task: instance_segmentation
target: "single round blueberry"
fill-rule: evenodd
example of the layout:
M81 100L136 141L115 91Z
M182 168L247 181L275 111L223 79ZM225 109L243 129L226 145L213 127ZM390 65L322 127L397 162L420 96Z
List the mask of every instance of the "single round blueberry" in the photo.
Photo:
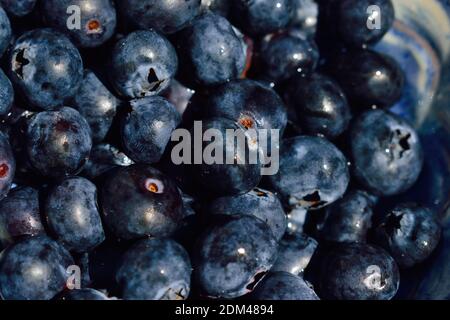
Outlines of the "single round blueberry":
M293 138L284 140L281 146L280 163L279 172L275 175L269 177L272 185L275 189L281 195L287 206L292 207L302 207L308 209L318 209L327 206L343 196L347 188L350 179L347 161L341 151L337 149L334 145L325 139L318 137L300 136Z
M11 80L28 100L33 105L46 110L50 110L62 105L65 99L70 98L76 93L83 77L83 64L81 56L77 49L65 35L51 29L35 29L25 33L17 39L11 51L9 62L9 70L11 74Z
M47 0L42 2L42 8L43 20L47 25L67 34L72 38L75 44L82 47L96 47L101 45L111 38L114 34L117 22L116 11L113 0ZM76 25L77 20L69 14L79 14L79 25Z
M111 172L101 191L101 196L104 220L116 237L124 239L134 239L146 236L161 237L169 236L174 232L184 216L181 196L175 183L171 179L152 167L144 165L133 165L128 167L121 167Z
M318 242L304 234L299 233L290 235L287 233L279 243L277 260L271 270L273 272L288 272L294 275L302 275L310 262L318 246Z
M83 80L76 95L73 97L73 105L87 121L89 124L91 129L93 142L95 143L103 141L111 127L115 114L120 102L103 84L93 72L89 70L85 70Z
M35 7L37 0L0 0L0 3L3 8L10 14L14 16L21 17L27 15L33 11Z
M0 200L4 198L8 193L11 187L13 179L15 174L16 166L16 162L8 139L6 135L2 132L0 132Z
M207 208L208 214L235 215L239 216L248 215L258 218L267 223L276 239L280 240L283 236L286 230L286 216L280 201L275 194L265 190L256 188L249 192L241 195L217 198L212 201L208 204Z
M64 180L53 188L48 197L45 206L45 213L48 224L58 240L69 250L77 252L86 252L91 250L97 246L105 240L105 236L97 204L97 189L93 183L86 179L81 177L72 177Z
M88 288L85 288L81 289L71 290L65 294L61 297L61 300L86 300L90 301L99 300L109 300L109 299L104 293L94 289Z
M376 236L379 244L383 246L393 257L401 268L408 268L422 262L428 258L437 246L440 240L441 234L441 227L438 218L427 208L419 206L415 204L402 204L397 206L387 214L376 230Z
M127 300L185 300L189 296L190 290L192 269L188 253L184 250L182 246L170 239L146 239L139 242L126 252L123 258L123 261L116 275L116 280L121 289L122 297Z
M352 107L356 111L365 110L375 107L384 108L388 108L395 104L401 97L405 81L403 72L395 60L386 55L369 50L364 50L353 50L338 54L335 58L332 59L328 71L337 81L344 91Z
M252 299L257 300L281 300L285 301L304 300L320 300L319 298L310 285L300 277L286 272L272 272L264 278L257 286L252 295Z
M245 193L251 190L257 186L261 179L261 172L262 166L259 160L261 153L259 145L252 140L252 136L248 135L246 130L235 122L224 118L213 118L200 122L196 122L190 132L193 137L206 135L212 143L202 140L200 154L194 142L192 148L192 154L195 162L196 153L201 157L201 164L197 164L189 165L191 175L202 195L209 195L214 197L229 196ZM172 151L172 155L176 155L181 158L180 152L187 153L179 149L178 144ZM227 135L227 130L231 130L238 138L231 141L230 134ZM238 143L234 142L238 139Z
M330 139L336 138L346 130L351 120L351 111L347 100L342 90L336 82L328 77L317 73L307 77L296 77L290 80L285 95L285 99L289 107L293 109L302 127L311 135L321 134Z
M37 236L35 237L29 237L14 244L3 251L0 260L0 289L2 297L6 300L50 300L65 288L70 274L66 271L69 266L73 265L73 260L69 253L60 245L56 242L45 236Z
M181 121L181 117L173 105L167 100L158 96L153 97L148 97L131 101L130 104L131 109L123 121L121 138L126 154L136 162L150 164L158 162L161 158L171 138L172 133L177 127Z
M228 13L230 12L231 2L228 0L201 0L201 9L204 11L209 10L217 14L227 17Z
M287 26L290 22L293 16L293 12L294 8L292 0L255 0L251 1L243 0L232 1L232 11L234 20L238 26L242 28L244 32L253 35L262 35L274 32Z
M26 135L27 137L26 143L28 156L29 160L36 171L45 176L52 177L60 177L68 175L75 174L80 171L85 163L88 159L92 146L91 130L86 120L75 109L64 107L57 111L46 111L35 114L29 122Z
M0 68L0 116L4 116L8 114L10 111L12 107L14 99L14 90L10 80L9 79Z
M173 46L166 38L155 31L151 30L143 30L131 33L124 38L118 41L112 53L110 79L113 85L119 94L128 98L141 98L147 96L157 95L169 86L172 79L176 74L178 66L178 60L177 55Z
M4 9L0 6L0 58L4 53L9 45L12 38L12 30L10 21Z
M354 244L342 244L329 252L321 262L320 278L318 287L321 298L335 300L389 300L395 296L399 286L399 272L398 267L393 258L386 253L383 249L369 245L353 243Z
M122 12L132 24L141 29L155 29L166 34L170 34L178 31L186 27L200 12L200 8L201 0L119 0L118 4Z
M260 55L262 60L263 75L274 81L283 81L295 75L299 74L303 75L311 73L316 69L319 59L319 52L317 46L312 39L307 39L305 35L294 30L290 30L279 34L268 35L262 43Z
M372 225L373 210L372 209L373 203L366 192L358 190L353 190L348 193L340 200L326 208L326 219L320 232L323 239L328 241L337 242L366 242L368 232Z
M350 145L353 162L353 172L359 182L366 188L374 194L388 196L399 194L411 188L418 178L423 166L423 152L417 133L407 122L395 115L381 110L373 110L362 114L355 122L352 127Z
M24 236L34 236L42 234L46 234L41 220L39 202L39 195L37 190L30 187L14 188L0 203L0 243L5 247Z
M246 62L247 49L240 33L223 17L213 13L207 12L196 19L191 26L182 31L177 40L177 46L181 63L181 80L190 84L194 82L208 86L220 84L240 77L245 68Z
M276 257L277 243L268 225L256 217L246 216L221 216L222 220L217 217L215 225L206 230L196 247L196 262L194 266L194 274L203 293L208 296L219 298L236 298L252 291L257 284L272 266Z

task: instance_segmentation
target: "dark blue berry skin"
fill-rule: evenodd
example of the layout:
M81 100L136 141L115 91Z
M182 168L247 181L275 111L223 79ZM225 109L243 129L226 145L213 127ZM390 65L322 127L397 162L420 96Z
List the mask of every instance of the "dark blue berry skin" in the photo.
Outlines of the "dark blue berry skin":
M280 148L280 168L278 174L269 177L271 184L276 191L279 192L288 207L302 207L306 209L318 209L330 204L342 197L346 190L350 179L347 161L341 151L337 149L334 145L325 139L318 137L301 136L284 140Z
M328 68L328 72L335 78L344 91L352 107L355 111L359 111L369 109L374 107L383 108L389 108L400 99L405 81L403 72L398 65L397 62L390 57L373 51L360 49L361 50L352 50L339 54L332 59Z
M22 93L31 105L47 110L51 110L62 105L64 100L75 95L83 77L83 63L80 54L77 49L66 36L52 29L34 29L24 34L18 38L11 50L9 61L9 68L12 82Z
M104 241L105 236L97 204L97 189L93 183L86 179L81 177L72 177L64 180L53 188L47 199L45 207L45 212L47 221L57 240L63 244L68 250L78 252L86 252L91 250Z
M277 82L286 80L293 76L298 74L303 75L311 73L316 69L319 59L319 53L318 48L314 41L306 38L304 34L295 30L291 30L280 34L274 34L269 36L262 43L260 53L264 75L270 79Z
M290 22L292 18L294 8L292 0L256 0L252 1L242 0L232 0L233 16L237 25L246 33L253 35L262 35L274 32L287 26Z
M37 190L30 187L23 187L11 190L7 197L0 202L0 241L3 246L13 243L18 239L25 235L36 236L34 235L46 234L41 220L39 204L39 195Z
M91 130L86 120L75 109L64 107L57 111L46 111L38 113L31 118L27 130L27 138L26 143L28 156L29 160L36 171L44 176L53 177L60 177L78 173L88 159L92 146Z
M88 161L83 168L82 175L92 180L97 178L112 169L118 166L129 166L135 163L122 152L114 146L104 143L106 144L100 144L93 147Z
M282 100L274 90L256 81L244 79L246 80L240 80L232 81L212 89L208 94L208 98L202 111L204 117L208 118L217 117L227 118L236 122L248 129L279 129L281 135L287 124L287 113L286 108Z
M6 135L2 132L0 132L0 200L4 198L8 193L11 187L15 172L16 168L16 162L8 139Z
M384 247L393 257L401 268L409 268L427 259L438 245L441 235L441 227L438 219L433 212L427 208L414 204L402 204L397 206L388 213L376 230L376 235L378 243Z
M277 260L271 270L273 272L288 272L294 275L301 275L303 274L318 246L318 242L304 234L299 233L290 235L287 233L279 243Z
M373 204L372 200L366 192L358 190L353 190L348 193L340 200L326 208L326 219L321 230L321 237L325 240L335 242L366 242L367 238L367 233L372 226Z
M296 77L290 80L285 93L285 99L288 105L295 113L303 129L308 133L312 135L321 134L330 139L334 139L343 133L347 128L351 119L351 113L349 104L342 90L334 80L326 76L317 73L307 77Z
M73 99L73 107L79 111L87 121L91 128L93 142L96 143L100 142L104 140L113 122L113 119L120 102L103 84L93 72L89 70L85 70L83 80L76 95Z
M249 192L238 196L223 197L215 199L209 203L207 210L209 214L235 215L239 216L248 215L258 218L267 223L276 239L280 241L286 230L286 216L280 201L275 194L265 190L256 188Z
M0 70L0 116L4 116L8 114L12 107L12 106L14 99L14 90L12 86L11 82L1 69Z
M7 248L2 254L0 261L0 289L2 297L7 300L49 300L64 289L68 278L70 274L66 272L67 268L74 263L72 258L68 252L60 245L56 242L45 236L27 237Z
M423 166L423 152L417 133L407 122L395 115L381 110L373 110L365 113L356 119L352 127L350 144L353 163L353 172L359 183L376 195L390 196L402 193L412 187L418 178Z
M223 16L208 12L197 18L191 26L182 31L177 39L177 46L181 63L182 80L191 84L198 84L206 86L210 86L220 84L240 77L245 68L246 62L246 47L241 35ZM192 77L195 81L191 81Z
M166 34L170 34L180 30L187 26L200 12L200 8L201 0L119 0L118 4L121 10L130 22L141 29L154 29Z
M321 262L320 277L317 288L319 291L319 296L324 299L339 300L389 300L395 296L399 286L399 272L398 267L393 258L381 248L365 244L354 244L342 244L330 251Z
M373 44L379 41L387 33L394 23L395 15L394 7L391 0L342 0L330 5L335 6L333 18L334 21L330 21L330 23L334 22L334 28L337 28L340 39L350 46L360 47L364 45ZM374 5L378 6L380 10L379 13L381 16L380 27L370 29L368 26L368 21L373 21L374 14L368 13L368 8Z
M230 11L231 2L228 0L201 0L201 9L204 11L209 10L215 13L223 16L226 17Z
M196 247L196 256L194 266L194 274L204 295L217 298L236 298L252 291L261 278L272 266L276 257L277 243L268 225L256 217L246 216L221 216L222 220L217 217L215 225L207 229Z
M10 14L14 16L21 17L22 17L30 13L34 10L37 0L0 0L0 3L3 8Z
M127 98L133 99L156 95L168 88L172 79L177 71L178 65L178 60L176 52L171 43L163 36L157 32L152 30L142 30L131 33L124 38L118 41L112 53L110 74L109 74L111 82L119 94Z
M255 146L249 143L250 139L244 128L233 121L223 118L212 118L202 122L202 126L203 134L210 129L218 130L222 135L225 142L226 136L226 130L231 129L248 137L246 140L245 147L236 145L234 146L227 143L223 143L221 148L223 156L222 164L215 163L211 164L202 161L202 164L194 164L189 166L192 177L196 183L200 193L204 196L208 195L213 197L230 196L246 193L256 187L259 183L261 179L261 163L251 164L248 156L251 151L259 154L260 150L254 150ZM235 155L233 164L226 164L226 153ZM211 143L203 141L202 151ZM244 163L239 163L236 159L240 159ZM195 135L192 129L191 134Z
M298 28L310 37L314 37L316 31L319 13L319 6L315 0L293 0L294 12L291 22L291 26Z
M49 26L55 28L71 37L76 45L82 47L97 47L109 40L114 34L117 22L115 5L112 0L47 0L42 2L42 11L44 22ZM68 8L74 5L80 7L80 29L75 28L71 31L68 27L68 20L70 16L67 12Z
M146 239L140 241L125 253L122 264L116 275L116 280L121 290L123 299L130 300L183 300L188 298L190 292L191 276L192 269L188 253L184 250L182 246L170 239Z
M266 276L257 286L252 295L252 300L280 300L284 301L305 300L321 300L307 282L300 277L286 272L274 272Z
M300 207L295 207L290 210L287 214L287 228L286 233L290 235L294 235L298 233L302 233L303 232L303 228L307 217L308 212L307 209Z
M74 290L70 290L68 293L64 294L61 298L61 300L85 300L90 301L105 300L109 300L107 296L103 293L94 289L88 288L84 288L82 289Z
M3 55L9 45L12 38L12 31L10 21L5 11L1 6L0 9L0 57Z
M151 167L144 165L133 165L128 167L124 167L113 170L102 188L101 196L104 218L106 223L114 234L116 236L123 239L133 239L148 236L161 237L170 236L175 230L183 218L183 206L181 196L174 182L169 178L159 171Z
M173 105L167 99L157 96L153 97L148 97L134 100L130 102L130 111L126 116L122 125L122 143L127 155L136 162L150 164L158 162L161 158L171 138L171 134L177 127L181 121L181 117Z

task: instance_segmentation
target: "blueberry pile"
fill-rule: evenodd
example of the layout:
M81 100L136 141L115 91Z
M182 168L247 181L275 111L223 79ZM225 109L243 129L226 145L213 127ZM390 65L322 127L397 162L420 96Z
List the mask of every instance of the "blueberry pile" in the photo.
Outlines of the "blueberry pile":
M390 0L0 0L0 249L0 296L7 300L97 300L116 299L145 300L234 299L249 300L394 299L405 271L426 261L440 242L441 228L437 213L416 203L397 203L390 207L382 200L403 194L417 182L425 160L419 135L408 122L388 110L402 97L405 75L395 59L371 49L392 27L396 16ZM231 129L247 138L243 150L223 143L215 152L231 152L233 163L175 163L171 154L177 147L174 132L194 133L200 120L204 136L210 128L224 134ZM250 137L250 131L262 133L263 129L279 133L279 141L270 139L268 158L279 154L277 171L270 175L262 174L266 161L246 162L246 151L262 151ZM200 140L201 148L207 149L210 141Z

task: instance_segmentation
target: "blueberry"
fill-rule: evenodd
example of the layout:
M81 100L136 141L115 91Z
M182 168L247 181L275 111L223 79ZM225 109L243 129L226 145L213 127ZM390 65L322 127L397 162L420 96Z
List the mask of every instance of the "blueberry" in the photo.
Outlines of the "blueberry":
M151 30L143 30L131 33L124 38L118 41L112 53L111 64L111 69L109 73L111 81L118 93L128 98L139 98L158 94L168 87L178 68L178 59L174 48L166 38L155 31Z
M249 192L241 195L227 197L223 197L215 199L208 204L207 211L211 214L236 215L240 216L245 215L257 217L267 223L276 239L280 241L286 230L286 216L279 200L276 195L263 189L256 188Z
M45 23L49 26L68 34L78 46L85 47L96 47L104 43L113 36L117 24L116 11L113 0L47 0L42 2L42 12ZM71 22L76 22L76 19L71 19L69 13L73 14L77 11L70 11L71 6L77 6L79 9L80 25L73 28L68 28Z
M39 195L36 189L29 187L22 187L11 190L7 197L0 202L0 230L3 230L0 234L0 241L4 246L12 243L26 235L35 236L35 235L46 234L41 220L39 204Z
M123 122L122 129L122 143L127 155L136 162L149 164L158 162L162 156L171 138L172 133L177 127L181 120L180 115L172 104L162 97L156 96L154 97L148 97L134 100L130 102L131 110L126 116Z
M287 228L286 232L290 235L294 235L298 233L302 233L303 231L304 224L305 224L308 212L307 209L300 207L293 207L287 214Z
M280 157L280 169L277 175L269 176L270 181L275 190L280 193L287 206L292 207L302 207L308 209L318 209L330 204L337 200L345 193L350 179L347 161L341 151L337 149L334 145L325 139L317 137L301 136L284 140L280 148L281 152Z
M310 134L321 134L331 139L335 138L343 133L347 128L350 122L351 116L350 108L346 98L342 90L334 80L326 76L317 73L307 77L296 77L290 80L285 94L287 103L295 112L302 127Z
M9 65L12 81L32 105L48 110L54 109L62 104L64 100L73 96L76 92L83 76L83 63L80 54L76 48L67 37L60 33L51 29L35 29L25 33L19 37L12 48L9 61Z
M313 255L317 248L318 242L304 234L298 233L297 234L285 235L279 244L277 260L271 270L273 272L288 272L294 275L302 275L311 260Z
M251 140L251 136L247 134L244 128L233 121L223 118L212 118L202 122L202 132L199 134L205 134L208 130L213 129L221 133L223 143L219 143L221 140L215 140L213 146L217 146L214 153L217 157L220 153L222 157L220 162L210 158L211 162L202 161L202 163L189 166L191 176L197 185L198 190L204 195L209 195L214 197L225 196L229 196L246 193L258 185L261 179L261 165L259 161L251 163L250 154L258 155L260 152L259 146L255 145ZM243 146L238 143L227 143L226 130L233 130L237 136L241 136L245 140ZM203 154L211 144L203 140L201 149ZM192 136L199 135L195 131L195 125L191 132ZM227 157L232 158L233 162L227 164ZM196 152L194 148L193 154Z
M92 145L91 131L87 122L75 109L64 107L57 111L46 111L38 113L32 117L28 125L26 145L29 159L33 167L42 175L52 177L59 177L76 173L80 171L88 158Z
M45 212L48 224L58 240L69 250L77 252L86 252L91 250L105 240L105 236L101 220L97 205L97 189L94 184L85 178L77 177L72 177L64 180L53 188L47 199L45 207Z
M66 271L69 266L73 265L73 260L69 253L59 244L45 236L27 237L7 248L2 254L0 260L0 289L2 297L7 300L47 300L51 299L65 288L69 275Z
M22 17L30 13L34 10L37 0L0 0L0 3L3 8L10 14L14 16L21 17Z
M159 171L149 166L143 165L131 165L133 166L119 168L111 172L101 191L101 196L104 219L106 223L117 237L125 239L133 239L148 236L162 237L171 235L175 230L183 217L182 199L177 187L173 181Z
M11 83L9 79L0 68L0 116L4 116L8 114L11 110L14 99L14 91Z
M251 1L243 0L234 0L232 8L233 16L238 26L242 28L246 33L254 35L262 35L274 32L287 26L292 19L294 6L292 0L255 0Z
M1 6L0 8L0 57L3 55L9 45L12 38L12 30L11 26L10 21L5 11Z
M121 288L122 297L127 300L184 300L189 296L192 270L190 260L186 251L177 243L169 239L147 239L139 242L125 253L122 264L116 275L116 280Z
M92 300L90 301L97 300L109 300L109 299L104 293L94 289L88 288L84 288L82 289L72 290L68 292L61 297L62 300Z
M384 108L389 108L400 99L405 81L403 72L398 65L396 61L386 55L369 50L364 50L352 50L339 54L333 59L332 59L328 68L330 73L337 81L344 91L351 104L352 108L358 111L375 107Z
M119 104L119 100L107 89L93 72L89 70L85 70L83 80L76 95L73 99L73 105L85 118L88 122L91 128L93 142L100 142L104 140L111 126Z
M385 249L389 251L401 268L409 268L427 259L438 245L441 235L441 227L437 217L427 208L414 204L402 204L398 205L387 214L379 226L377 227L376 234L378 241Z
M263 74L273 81L281 81L286 80L292 76L299 74L304 75L313 72L317 66L319 59L319 52L317 47L313 40L307 39L305 35L295 30L290 31L278 34L274 34L267 37L262 43L260 55L262 60Z
M291 22L291 25L300 29L309 36L314 36L316 32L317 24L319 16L319 6L315 0L293 0L294 12Z
M366 192L358 190L353 190L348 193L340 200L326 208L326 219L322 228L321 233L322 238L329 241L340 242L366 242L367 234L372 225L372 220L373 212L372 208L373 204L372 200Z
M4 198L8 193L11 187L15 172L16 168L16 162L9 142L7 136L0 132L0 200Z
M373 110L362 114L354 123L351 130L351 139L350 144L353 163L352 167L357 180L370 191L378 195L382 195L387 196L399 194L409 189L416 181L422 169L423 163L423 153L419 137L415 131L407 122L395 115L381 110Z
M272 266L275 260L277 245L276 240L267 224L255 217L245 215L243 216L225 216L221 219L217 218L215 225L207 229L196 247L196 259L194 265L194 273L203 294L211 297L224 298L235 298L252 291L261 279Z
M318 289L322 298L336 300L390 300L396 293L399 286L399 270L393 258L386 253L383 249L365 244L343 244L332 250L326 256L321 263L320 277Z
M274 272L266 276L258 285L251 297L256 300L283 300L287 301L300 300L320 300L314 291L308 283L300 277L286 272Z
M217 14L219 14L225 17L227 16L230 11L231 4L229 0L201 0L201 9L205 11L209 10Z
M187 26L200 12L200 8L201 0L119 0L118 3L123 13L131 23L142 29L150 29L152 28L166 34L170 34L180 30Z
M220 84L240 77L244 70L246 63L246 47L241 35L224 17L209 12L202 15L195 20L191 26L182 31L177 40L177 46L181 62L182 79L189 84L193 82L189 79L194 79L196 83L208 86Z

